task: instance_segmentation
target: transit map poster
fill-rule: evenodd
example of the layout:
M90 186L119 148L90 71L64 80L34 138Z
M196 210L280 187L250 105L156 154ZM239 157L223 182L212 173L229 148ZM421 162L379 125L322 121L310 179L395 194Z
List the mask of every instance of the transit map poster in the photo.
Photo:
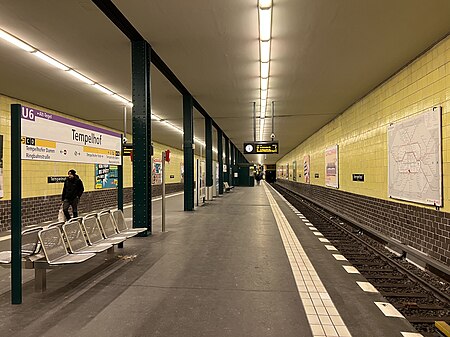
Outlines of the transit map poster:
M117 188L118 184L118 167L114 165L102 164L95 164L95 189L112 188Z
M22 160L40 160L45 161L68 162L121 165L121 134L60 116L31 108L22 105L21 121L22 135Z
M325 182L326 186L335 187L333 188L338 188L339 184L338 177L339 177L338 172L338 145L333 145L325 150Z
M442 136L441 107L434 107L434 108L390 124L387 129L388 143L388 196L393 198L442 207Z

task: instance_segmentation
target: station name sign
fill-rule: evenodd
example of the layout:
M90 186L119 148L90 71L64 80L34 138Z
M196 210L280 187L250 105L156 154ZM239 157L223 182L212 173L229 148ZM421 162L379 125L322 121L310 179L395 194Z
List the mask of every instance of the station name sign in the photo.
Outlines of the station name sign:
M244 153L247 154L278 154L278 141L264 142L266 141L261 141L259 142L248 142L244 143Z

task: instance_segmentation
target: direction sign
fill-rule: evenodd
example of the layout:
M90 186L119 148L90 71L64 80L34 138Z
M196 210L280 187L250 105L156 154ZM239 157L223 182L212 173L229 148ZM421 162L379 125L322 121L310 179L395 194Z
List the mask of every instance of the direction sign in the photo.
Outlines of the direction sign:
M278 154L278 142L276 141L269 142L262 141L258 142L248 142L244 143L244 153L247 154Z

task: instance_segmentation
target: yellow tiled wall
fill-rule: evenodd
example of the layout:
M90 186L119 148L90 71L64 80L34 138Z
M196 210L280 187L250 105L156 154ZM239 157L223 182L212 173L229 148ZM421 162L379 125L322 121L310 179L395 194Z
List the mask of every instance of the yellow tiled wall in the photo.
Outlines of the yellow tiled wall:
M40 161L22 160L22 194L23 198L42 196L56 195L61 193L62 184L55 183L51 184L47 183L47 176L66 176L69 169L75 169L80 177L83 181L85 187L85 191L91 191L95 190L95 169L94 164L69 163ZM61 113L40 107L31 103L22 101L5 96L0 95L0 132L4 137L3 143L4 151L3 155L4 195L0 200L9 200L11 191L10 179L11 175L10 116L10 105L16 103L22 104L28 106L51 113L62 115ZM167 149L171 149L171 162L167 165L166 178L166 183L179 183L181 180L181 170L180 166L183 161L183 153L181 150L169 147L165 145L153 142L155 156L161 157L161 152ZM130 157L124 157L124 187L132 187L132 165ZM99 126L105 128L104 126L77 119L71 116L66 117L86 123ZM175 178L169 178L172 174Z
M310 166L311 184L325 186L325 165L324 150L328 147L335 144L339 144L339 189L344 191L373 197L381 199L388 199L388 163L387 140L387 126L404 118L427 110L435 106L442 106L442 138L443 182L444 211L450 212L450 59L450 37L447 37L366 96L357 102L277 162L277 169L288 164L292 174L292 161L297 160L297 173L302 173L302 177L299 181L303 182L303 160L304 155L310 154ZM365 173L365 182L352 182L352 173ZM319 173L319 178L314 177L315 173Z

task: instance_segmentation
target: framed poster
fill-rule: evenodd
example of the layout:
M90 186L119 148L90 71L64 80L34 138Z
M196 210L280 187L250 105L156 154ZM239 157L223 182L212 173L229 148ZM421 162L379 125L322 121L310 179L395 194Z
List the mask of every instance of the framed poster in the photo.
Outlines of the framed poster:
M297 181L297 162L295 161L294 160L292 164L293 174L293 181Z
M388 197L415 202L439 207L442 206L442 136L441 107L434 107L434 108L395 123L390 124L387 129L388 143Z
M339 183L338 160L338 146L337 144L330 147L325 150L325 182L326 186L337 188L339 187Z
M157 158L153 158L152 178L152 185L161 185L162 183L162 164L161 159Z
M310 155L305 155L303 159L303 166L304 178L304 182L309 184L310 182Z

